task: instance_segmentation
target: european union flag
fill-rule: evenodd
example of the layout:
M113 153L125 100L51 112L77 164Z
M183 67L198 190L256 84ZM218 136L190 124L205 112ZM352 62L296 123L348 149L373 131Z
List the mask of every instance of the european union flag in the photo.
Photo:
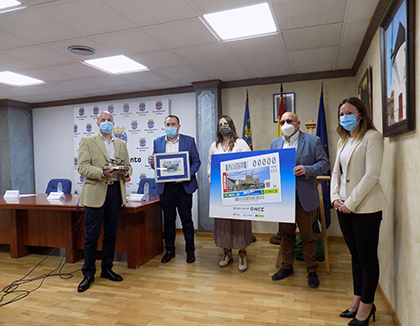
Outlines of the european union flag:
M317 130L316 135L321 138L321 142L329 160L329 152L328 143L327 128L325 112L324 105L323 92L323 88L321 91L317 124ZM323 181L322 184L323 203L324 207L326 224L326 228L328 228L331 222L330 214L330 210L332 207L330 201L330 181ZM323 175L327 176L331 176L330 169Z
M251 125L250 121L249 106L248 93L247 91L247 96L245 109L244 120L243 128L242 137L248 145L249 146L251 150L253 150L252 145Z

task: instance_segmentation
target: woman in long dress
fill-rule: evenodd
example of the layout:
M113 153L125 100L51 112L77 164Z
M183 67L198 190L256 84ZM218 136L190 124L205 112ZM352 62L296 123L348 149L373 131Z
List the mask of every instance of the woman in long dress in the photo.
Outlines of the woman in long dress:
M225 267L233 261L232 253L232 249L239 249L239 263L238 268L241 273L247 270L246 249L252 242L252 222L248 220L227 219L221 218L214 218L214 238L216 246L223 248L223 257L219 264L220 267ZM250 151L249 147L245 141L237 136L236 129L233 121L228 115L223 115L218 119L217 140L213 142L209 150L207 172L210 184L211 162L211 158L212 154L228 153L237 152Z

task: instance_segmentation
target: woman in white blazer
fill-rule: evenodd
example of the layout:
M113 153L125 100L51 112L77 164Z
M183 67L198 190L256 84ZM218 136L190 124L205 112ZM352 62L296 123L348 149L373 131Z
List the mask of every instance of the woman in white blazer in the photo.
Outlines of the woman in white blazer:
M333 206L337 211L340 227L352 257L352 263L354 298L349 308L341 313L340 317L353 318L348 325L368 325L371 315L375 321L376 308L373 303L375 293L379 278L379 263L377 251L379 239L379 230L382 217L382 210L388 206L379 181L384 146L382 136L375 128L363 102L357 98L353 97L344 100L340 103L338 112L339 124L337 131L340 136L337 148L337 156L332 175L331 184L331 201Z

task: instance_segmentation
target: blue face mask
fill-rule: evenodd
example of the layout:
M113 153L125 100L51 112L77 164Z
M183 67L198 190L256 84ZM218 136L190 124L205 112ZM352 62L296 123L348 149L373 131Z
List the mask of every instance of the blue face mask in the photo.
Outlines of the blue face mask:
M100 126L100 130L105 134L107 134L111 133L114 127L113 123L109 121L104 121L106 122L101 122L99 128Z
M353 114L348 114L350 115L344 115L340 117L340 124L344 129L348 131L352 131L357 128L357 127L359 123L356 118L358 114L357 115Z
M177 128L171 127L167 127L165 131L169 138L174 138L177 134Z

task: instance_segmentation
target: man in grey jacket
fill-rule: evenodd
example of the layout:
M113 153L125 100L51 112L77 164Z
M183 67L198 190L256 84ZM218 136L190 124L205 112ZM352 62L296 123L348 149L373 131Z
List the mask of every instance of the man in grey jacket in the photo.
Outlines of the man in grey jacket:
M320 138L300 131L300 122L296 114L289 112L285 112L281 118L280 125L284 136L274 139L271 143L270 149L291 148L296 148L296 165L293 172L296 177L296 223L279 223L283 237L281 242L282 250L281 269L272 276L272 280L278 281L294 274L293 265L295 256L296 236L296 224L299 228L302 240L304 260L307 266L308 280L308 285L313 288L319 287L319 280L316 272L318 265L316 258L316 239L313 230L313 224L316 220L318 215L319 201L316 177L326 172L330 166L327 156L322 146Z

